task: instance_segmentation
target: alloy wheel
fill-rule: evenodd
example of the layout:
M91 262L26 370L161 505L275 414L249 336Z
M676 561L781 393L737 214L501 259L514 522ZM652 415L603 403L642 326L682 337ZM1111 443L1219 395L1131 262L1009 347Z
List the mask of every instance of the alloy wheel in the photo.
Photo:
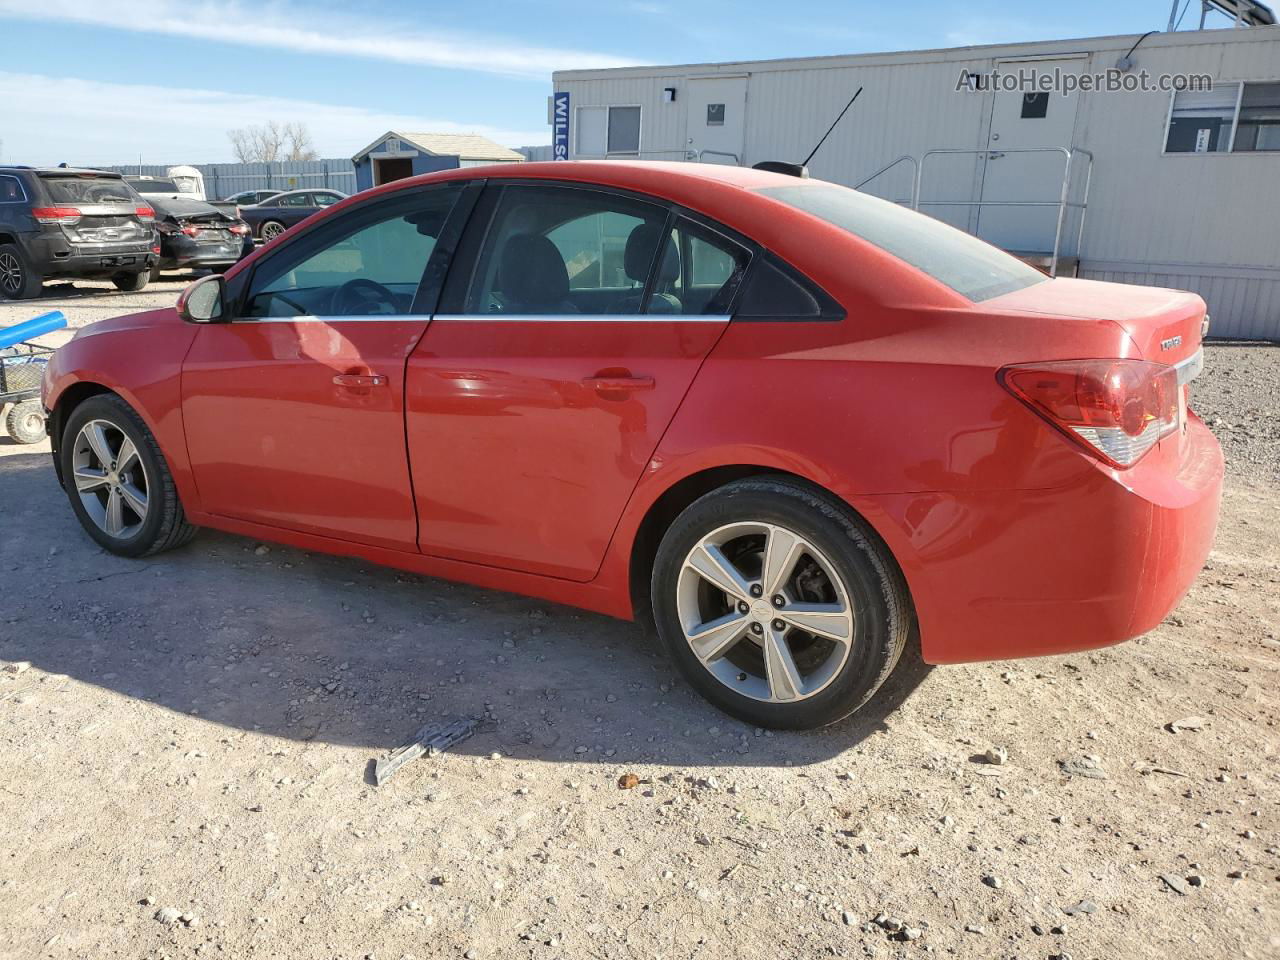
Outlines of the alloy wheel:
M0 253L0 289L11 295L18 293L22 288L24 279L22 265L16 255L8 252Z
M149 478L133 441L117 426L109 421L99 419L86 422L76 436L72 451L72 472L76 490L87 514L99 528L113 538L127 539L136 535L147 519L149 507Z
M277 223L273 222L269 222L263 226L261 233L264 240L269 241L274 239L284 232L284 227Z
M847 587L831 561L809 540L787 527L765 522L741 522L720 527L703 537L687 554L677 581L677 611L686 641L705 669L731 690L757 700L776 703L801 701L822 692L835 678L848 660L854 636L854 614Z

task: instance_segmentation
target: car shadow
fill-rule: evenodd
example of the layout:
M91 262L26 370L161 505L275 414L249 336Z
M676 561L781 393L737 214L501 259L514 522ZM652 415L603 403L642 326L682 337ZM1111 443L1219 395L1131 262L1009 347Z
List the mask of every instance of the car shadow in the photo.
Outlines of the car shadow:
M0 610L0 659L17 661L232 728L286 738L368 748L374 757L394 748L427 723L468 716L479 721L475 735L450 749L456 753L625 764L744 766L802 765L829 759L893 724L895 713L924 681L930 668L909 655L874 699L852 718L822 730L802 733L758 731L715 710L678 679L652 637L636 625L520 597L450 583L367 564L204 531L185 549L142 560L121 559L102 550L81 530L56 482L47 451L0 455L0 573L10 585Z

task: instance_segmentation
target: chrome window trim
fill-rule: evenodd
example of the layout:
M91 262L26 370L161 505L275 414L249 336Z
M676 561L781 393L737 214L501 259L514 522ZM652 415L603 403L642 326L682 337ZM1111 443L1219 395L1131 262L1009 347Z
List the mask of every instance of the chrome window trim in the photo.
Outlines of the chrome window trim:
M667 321L687 323L728 323L731 318L727 315L635 314L605 314L601 315L583 314L550 314L542 315L520 314L442 314L435 317L434 322L462 322L475 323L479 322L556 323L649 323Z
M325 323L329 324L355 322L360 323L377 323L414 322L425 324L431 321L431 315L415 314L397 314L393 315L346 316L302 315L288 317L234 317L230 322L234 324L257 323Z
M1174 365L1177 372L1177 379L1179 386L1189 383L1202 373L1204 365L1204 352L1202 346L1195 354Z

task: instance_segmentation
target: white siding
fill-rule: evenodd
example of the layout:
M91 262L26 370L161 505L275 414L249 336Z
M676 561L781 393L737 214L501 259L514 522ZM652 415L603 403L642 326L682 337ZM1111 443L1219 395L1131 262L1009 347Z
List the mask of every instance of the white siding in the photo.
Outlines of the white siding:
M1128 36L963 49L792 60L557 73L553 87L570 93L573 105L640 104L643 108L641 151L645 159L682 159L687 148L685 101L679 94L690 77L747 75L745 165L765 159L803 160L859 85L864 92L809 166L815 177L853 185L896 157L942 148L979 150L986 147L993 94L954 92L961 69L985 73L1000 59L1084 55L1086 73L1108 70L1138 37ZM1073 146L1092 151L1096 158L1080 254L1083 275L1195 289L1209 302L1216 334L1280 338L1280 153L1163 154L1169 93L1079 93ZM1134 54L1138 69L1152 74L1206 72L1217 82L1280 80L1280 27L1154 35L1145 39ZM967 157L930 160L921 188L921 199L977 200L981 190L981 160ZM876 195L900 201L911 193L910 165L903 164L863 187ZM922 208L961 226L973 226L968 208ZM1074 219L1069 216L1067 252L1074 252ZM677 88L676 102L663 102L664 87ZM1045 184L1051 199L1058 185Z

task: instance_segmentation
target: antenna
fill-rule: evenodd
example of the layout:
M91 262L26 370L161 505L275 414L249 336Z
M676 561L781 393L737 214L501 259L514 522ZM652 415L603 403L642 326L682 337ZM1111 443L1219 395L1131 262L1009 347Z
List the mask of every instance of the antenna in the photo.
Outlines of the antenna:
M807 166L817 152L864 89L860 86L853 96L846 105L826 132L803 162L801 166Z

